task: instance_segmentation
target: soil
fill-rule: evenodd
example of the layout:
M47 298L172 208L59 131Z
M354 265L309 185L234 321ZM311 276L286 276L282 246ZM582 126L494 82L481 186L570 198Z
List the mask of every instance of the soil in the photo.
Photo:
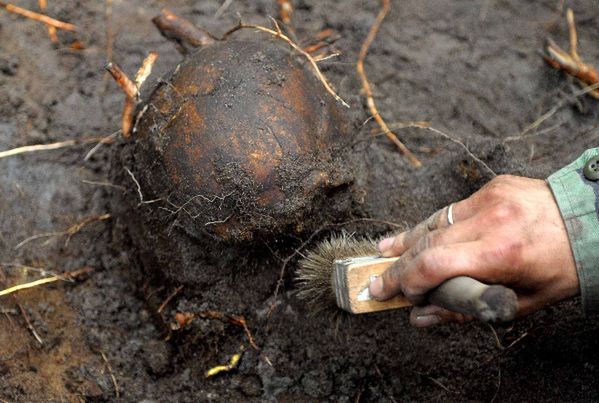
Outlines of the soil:
M351 164L357 168L349 223L330 223L318 233L272 237L239 246L215 242L208 259L182 230L173 228L174 253L184 257L185 286L158 314L158 308L179 285L177 275L167 276L138 245L142 236L129 223L143 212L118 200L137 196L134 184L113 183L112 170L119 143L102 146L88 160L83 160L93 143L0 160L0 244L5 286L38 278L40 273L21 265L61 272L90 267L95 271L74 283L56 283L31 289L0 301L0 399L6 401L325 401L587 401L596 399L599 387L598 325L582 315L579 300L567 301L505 327L475 323L422 330L409 327L406 310L331 320L328 316L310 317L295 295L293 272L301 252L333 231L347 230L373 236L417 223L440 207L473 193L493 175L470 157L460 145L423 129L401 129L398 134L423 162L423 168L415 170L379 132L366 113L355 68L356 54L378 11L378 2L297 0L293 17L299 38L309 38L330 27L342 36L336 45L343 55L321 63L326 75L349 105L356 138ZM381 112L388 122L427 121L465 144L496 173L514 173L543 178L599 141L597 101L585 97L569 98L580 87L546 65L537 53L549 35L566 47L565 7L572 7L578 20L579 50L585 60L599 65L599 49L591 45L599 35L599 12L594 1L395 1L365 64ZM80 26L80 34L60 33L60 44L53 47L42 24L0 12L0 148L109 135L119 127L123 96L102 70L106 57L104 2L48 1L48 14ZM145 88L146 96L182 59L173 46L157 33L150 21L164 4L219 36L237 22L237 12L248 22L269 25L268 15L277 15L276 1L235 2L218 18L213 18L222 1L147 1L114 2L114 60L132 75L148 51L155 50L161 55ZM244 315L259 351L250 346L243 328L225 319L198 318L182 330L168 331L176 312L205 312L210 310L229 315ZM86 217L110 213L113 219L89 224L68 240L61 236L34 239L16 250L15 246L31 235L62 231ZM207 369L229 362L242 345L245 351L236 369L205 379ZM518 137L528 126L557 105L555 113L523 137ZM25 322L16 302L22 306L42 343L35 339ZM75 37L86 44L85 50L68 49ZM37 0L19 1L24 8L36 9ZM282 267L284 281L275 296Z

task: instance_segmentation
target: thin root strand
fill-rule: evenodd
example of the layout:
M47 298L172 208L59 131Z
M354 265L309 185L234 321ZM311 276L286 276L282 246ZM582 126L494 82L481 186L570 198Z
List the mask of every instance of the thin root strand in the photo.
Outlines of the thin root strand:
M17 14L30 19L41 22L51 27L55 28L74 32L77 31L77 27L73 24L60 21L43 14L19 7L7 2L0 1L0 7L5 9L11 13Z
M423 165L419 160L398 138L389 128L384 120L379 113L374 100L373 92L364 70L364 61L369 49L379 30L382 22L390 10L390 0L383 0L383 6L369 32L360 50L356 67L359 75L362 81L362 88L366 97L366 103L370 113L380 127L387 138L395 144L401 153L405 155L413 166L418 168Z

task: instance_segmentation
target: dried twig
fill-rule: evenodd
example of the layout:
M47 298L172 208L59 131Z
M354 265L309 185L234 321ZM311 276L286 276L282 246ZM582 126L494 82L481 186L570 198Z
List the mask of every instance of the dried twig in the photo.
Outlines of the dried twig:
M390 0L383 0L383 6L369 32L361 48L356 66L358 74L361 77L363 90L366 97L366 101L369 111L388 139L392 141L409 160L413 166L418 167L422 165L418 159L397 137L389 128L384 120L379 113L375 103L371 87L364 70L364 63L368 50L375 38L382 22L390 10Z
M0 7L5 9L9 12L17 14L27 18L41 22L49 26L59 29L70 31L77 31L77 27L73 24L60 21L43 14L31 11L0 0Z
M313 57L288 37L287 35L283 34L276 21L273 18L273 21L276 31L259 25L246 24L240 21L237 26L234 27L223 35L222 40L226 39L230 35L235 32L242 29L255 29L269 34L284 41L307 59L312 66L317 76L327 91L339 102L349 109L349 105L334 91L321 71Z
M567 19L569 30L570 53L566 52L550 39L548 39L546 49L547 54L543 56L547 63L558 70L562 70L576 78L585 85L593 85L599 83L599 74L593 66L583 62L578 53L577 47L578 43L573 10L567 9ZM599 100L599 90L594 90L589 92L590 95Z
M102 186L109 187L125 191L126 189L124 186L116 185L112 183L105 181L101 181L85 180L81 180L82 183L98 186Z
M143 195L139 181L136 178L131 170L125 167L125 169L128 174L136 185L136 189L140 199L138 206L140 206L144 204L151 204L160 201L162 201L162 198L159 198L147 201L144 201Z
M316 42L311 45L305 47L304 50L308 53L312 53L324 47L330 46L339 39L340 39L340 35L335 35L335 30L328 28L318 33L315 38Z
M68 235L68 237L71 237L78 233L81 229L91 223L107 220L111 218L111 214L106 213L104 214L95 216L87 217L80 222L75 224L71 226L65 231L65 235Z
M77 140L68 140L64 141L50 144L45 144L26 146L16 148L0 152L0 159L11 156L30 152L52 150L72 146L77 144Z
M58 42L57 30L56 27L52 26L49 25L47 28L48 32L51 42L55 43L59 43ZM47 6L47 4L46 0L39 0L39 7L41 11L45 10Z

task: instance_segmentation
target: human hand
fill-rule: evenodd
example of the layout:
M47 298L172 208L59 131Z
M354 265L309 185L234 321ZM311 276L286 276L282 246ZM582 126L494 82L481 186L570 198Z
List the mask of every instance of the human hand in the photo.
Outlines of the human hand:
M468 276L489 284L503 284L515 290L518 296L519 307L518 316L527 315L545 306L579 294L579 284L574 260L564 222L549 186L542 180L511 176L498 176L470 197L454 204L453 209L454 224L449 226L446 207L412 229L393 237L382 240L378 245L381 257L402 256L399 260L384 273L370 284L370 293L375 299L384 300L402 293L415 305L410 315L412 326L423 327L453 321L462 322L473 318L431 305L426 305L426 293L449 279L458 276Z

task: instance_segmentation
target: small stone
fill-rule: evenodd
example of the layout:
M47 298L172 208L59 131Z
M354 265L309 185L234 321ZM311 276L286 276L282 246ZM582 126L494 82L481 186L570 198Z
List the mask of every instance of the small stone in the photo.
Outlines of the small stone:
M169 371L171 362L171 352L169 347L165 342L157 340L149 340L143 347L144 361L149 372L154 375L163 375Z
M263 389L261 380L257 376L253 375L245 376L239 381L238 387L245 396L252 397L258 397L262 395Z
M325 373L318 371L314 370L309 372L304 375L301 382L304 389L305 393L314 398L323 398L330 395L333 390L333 383L329 376Z

